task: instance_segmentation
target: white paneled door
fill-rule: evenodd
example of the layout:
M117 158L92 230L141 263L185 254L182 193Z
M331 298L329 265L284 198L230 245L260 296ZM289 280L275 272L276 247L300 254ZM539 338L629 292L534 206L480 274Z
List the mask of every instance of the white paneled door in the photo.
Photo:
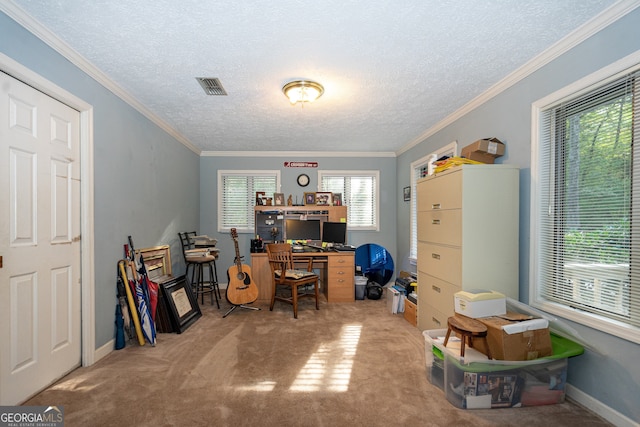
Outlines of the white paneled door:
M81 364L80 181L79 112L28 86L0 71L0 263L0 405L17 405Z

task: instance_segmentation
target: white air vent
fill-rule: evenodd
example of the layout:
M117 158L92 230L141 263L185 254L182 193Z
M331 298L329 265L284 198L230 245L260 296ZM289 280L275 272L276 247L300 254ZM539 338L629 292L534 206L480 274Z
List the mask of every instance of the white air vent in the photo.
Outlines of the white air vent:
M207 78L201 77L196 79L200 84L204 90L207 95L214 95L218 96L227 95L227 93L221 84L220 80L217 78Z

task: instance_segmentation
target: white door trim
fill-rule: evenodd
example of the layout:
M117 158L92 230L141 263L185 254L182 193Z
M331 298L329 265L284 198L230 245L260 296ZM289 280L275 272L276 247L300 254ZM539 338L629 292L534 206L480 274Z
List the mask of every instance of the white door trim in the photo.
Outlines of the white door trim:
M94 242L94 184L93 125L93 107L89 104L22 65L11 58L0 52L0 69L6 73L57 100L75 109L80 112L81 182L81 216L80 220L81 234L81 294L82 366L89 366L96 362L95 337L95 267Z

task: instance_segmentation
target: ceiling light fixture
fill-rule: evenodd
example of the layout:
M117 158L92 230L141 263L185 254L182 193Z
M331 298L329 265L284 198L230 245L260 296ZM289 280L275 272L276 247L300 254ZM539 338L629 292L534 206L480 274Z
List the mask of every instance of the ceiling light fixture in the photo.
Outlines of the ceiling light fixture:
M306 80L297 80L288 83L283 86L282 91L289 100L292 105L294 105L299 102L304 106L304 103L309 102L309 103L313 102L323 94L324 90L323 86L317 82Z

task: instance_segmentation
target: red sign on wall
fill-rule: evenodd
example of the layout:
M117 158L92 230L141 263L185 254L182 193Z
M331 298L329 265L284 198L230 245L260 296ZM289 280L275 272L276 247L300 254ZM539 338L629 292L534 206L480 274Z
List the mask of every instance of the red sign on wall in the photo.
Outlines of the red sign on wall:
M289 167L294 168L298 167L311 168L317 168L318 166L318 162L289 162L285 161L284 163L284 167Z

